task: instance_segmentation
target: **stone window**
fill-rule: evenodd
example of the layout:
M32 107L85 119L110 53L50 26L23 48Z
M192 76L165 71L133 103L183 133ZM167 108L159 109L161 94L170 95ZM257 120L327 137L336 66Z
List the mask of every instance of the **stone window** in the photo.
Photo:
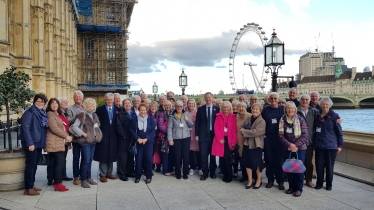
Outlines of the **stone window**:
M108 71L107 74L107 84L115 84L116 76L116 72L114 71Z
M86 59L94 59L94 40L85 40L85 55Z
M93 70L86 70L85 79L85 83L88 84L93 84L94 82L94 74Z
M115 8L113 7L109 8L106 8L106 25L113 26L117 24L117 22L115 16Z
M112 60L116 59L115 58L115 51L116 45L114 41L107 41L107 59Z

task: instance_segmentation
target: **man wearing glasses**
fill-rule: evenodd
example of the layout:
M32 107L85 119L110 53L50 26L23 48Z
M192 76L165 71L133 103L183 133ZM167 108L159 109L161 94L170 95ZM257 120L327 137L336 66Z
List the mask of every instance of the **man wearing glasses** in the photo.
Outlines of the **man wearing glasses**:
M284 180L282 167L283 161L281 148L281 144L279 140L279 123L280 119L284 114L284 106L278 105L279 97L278 93L274 92L269 94L269 99L270 105L263 108L262 116L266 123L266 137L264 141L264 154L266 166L266 174L268 181L266 188L271 188L274 183L274 175L278 185L279 190L284 190Z
M258 101L258 97L255 93L254 95L251 95L250 98L250 104L247 108L247 111L248 113L252 113L252 108L250 107L254 104L260 102Z

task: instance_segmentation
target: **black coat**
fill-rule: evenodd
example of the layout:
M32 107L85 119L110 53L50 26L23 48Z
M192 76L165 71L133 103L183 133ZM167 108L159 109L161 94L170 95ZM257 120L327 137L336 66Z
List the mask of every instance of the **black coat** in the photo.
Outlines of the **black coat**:
M132 121L129 116L129 113L122 107L117 119L117 123L118 141L118 150L121 151L127 150L129 144L130 144L132 137L131 139L130 125Z
M100 128L103 134L103 138L102 138L101 142L96 144L95 152L94 156L94 160L100 162L107 163L116 162L118 157L117 158L118 150L118 138L116 129L117 127L117 118L119 114L120 110L120 109L114 106L113 113L113 120L111 125L110 123L108 113L106 109L105 105L101 106L96 109L96 114L98 115L100 122Z
M199 137L199 141L208 141L207 136L208 123L207 120L207 113L206 109L207 109L206 105L202 105L204 106L199 107L197 111L196 117L195 130L195 135ZM213 104L212 117L212 131L214 134L214 125L216 117L216 114L219 113L220 109L220 108L214 105Z

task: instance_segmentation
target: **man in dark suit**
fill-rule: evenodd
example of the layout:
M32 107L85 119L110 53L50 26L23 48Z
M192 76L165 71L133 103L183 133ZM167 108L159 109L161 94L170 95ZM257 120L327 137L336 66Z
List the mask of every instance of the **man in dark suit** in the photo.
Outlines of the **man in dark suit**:
M204 93L204 97L206 104L198 108L196 116L196 125L195 129L196 135L196 140L199 141L199 146L201 157L203 174L199 180L205 181L208 176L209 171L210 173L210 177L214 179L216 176L215 171L217 167L216 162L216 157L211 154L212 144L214 136L214 123L216 118L216 114L220 111L219 107L213 105L213 98L211 92ZM210 164L208 168L208 158L210 154Z
M116 179L116 177L112 175L113 167L113 162L116 162L118 157L118 141L116 127L117 129L117 117L120 111L120 109L114 106L114 93L106 93L104 97L105 103L104 105L97 108L96 113L100 120L100 128L103 134L103 137L100 143L97 142L94 155L94 160L99 162L100 180L102 182L107 182L107 178L112 179Z

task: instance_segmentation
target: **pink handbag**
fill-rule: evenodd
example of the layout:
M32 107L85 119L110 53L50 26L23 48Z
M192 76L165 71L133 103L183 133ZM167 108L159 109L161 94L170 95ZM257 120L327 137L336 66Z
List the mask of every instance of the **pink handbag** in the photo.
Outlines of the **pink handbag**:
M291 156L292 152L290 152L289 159L286 160L282 166L283 171L287 173L304 173L306 169L302 161L298 159L298 155L296 151L296 159L291 159Z

